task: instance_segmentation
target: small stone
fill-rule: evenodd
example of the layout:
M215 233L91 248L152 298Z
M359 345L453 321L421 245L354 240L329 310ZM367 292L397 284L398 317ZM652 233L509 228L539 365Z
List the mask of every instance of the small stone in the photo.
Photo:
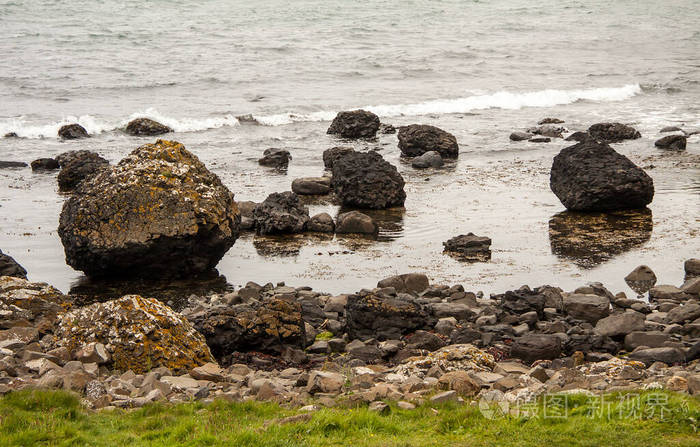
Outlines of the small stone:
M98 343L90 342L75 353L75 359L84 363L96 363L99 365L105 364L110 362L111 356L102 343Z
M457 401L458 396L456 391L450 390L451 391L446 391L435 395L430 398L430 401L434 403L440 403L452 401Z
M351 212L340 214L337 219L336 229L336 233L376 234L378 231L378 227L375 221L369 216L358 211L351 211Z
M292 183L291 189L295 193L301 195L324 195L329 193L331 180L329 177L305 177L296 179Z
M417 407L413 404L409 402L404 401L400 401L397 403L397 407L403 410L412 410L416 408Z
M388 414L392 411L391 410L390 406L384 402L380 401L374 401L369 404L368 409L369 411L374 412L381 414Z

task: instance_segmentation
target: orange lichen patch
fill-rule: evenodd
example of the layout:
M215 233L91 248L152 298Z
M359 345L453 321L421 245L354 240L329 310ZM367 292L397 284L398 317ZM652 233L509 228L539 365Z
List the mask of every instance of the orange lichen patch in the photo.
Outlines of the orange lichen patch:
M175 372L185 372L192 368L214 360L204 339L187 321L161 302L136 295L128 295L119 299L103 303L98 303L75 310L62 316L56 332L57 344L73 351L90 342L102 342L111 354L114 368L121 370L131 370L137 373L144 373L152 368L164 366Z

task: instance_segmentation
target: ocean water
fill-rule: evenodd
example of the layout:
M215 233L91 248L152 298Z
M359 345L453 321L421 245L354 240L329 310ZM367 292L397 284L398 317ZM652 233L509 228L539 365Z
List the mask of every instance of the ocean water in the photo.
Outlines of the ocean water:
M194 1L0 0L0 136L14 131L21 139L0 139L0 160L31 160L75 149L92 149L114 162L151 138L130 138L119 130L132 118L146 115L175 129L167 138L181 141L223 179L239 200L262 200L271 192L288 190L293 178L322 174L321 151L338 144L354 144L359 150L378 149L407 178L406 210L376 213L382 229L378 240L301 237L280 240L244 235L226 255L217 268L229 283L280 281L335 292L354 291L394 272L425 271L434 281L464 284L468 289L498 292L525 284L535 286L546 283L572 288L590 281L602 281L614 291L630 292L621 278L639 264L649 264L663 283L680 283L683 260L700 254L700 136L690 137L686 153L669 153L653 148L662 126L700 127L700 4L697 0L645 1L459 1L455 0L371 1ZM545 115L565 119L568 130L583 130L595 122L613 120L630 123L642 132L643 138L614 146L652 174L657 190L650 214L615 221L568 215L547 186L551 159L566 143L559 140L546 144L509 142L509 132L532 126ZM33 280L47 281L66 291L81 280L81 274L66 266L56 228L64 197L58 194L54 174L34 174L28 169L0 170L0 248L24 264ZM456 134L460 145L460 160L438 171L417 171L399 157L395 135L381 135L377 141L342 142L324 133L336 111L361 107L373 111L390 124L430 123ZM491 262L464 264L441 253L444 239L470 231L493 238ZM257 166L256 159L266 147L286 147L294 156L288 171L282 174ZM63 142L55 137L58 127L76 121L90 131L91 139ZM337 215L338 206L320 201L308 204L312 213L326 211ZM241 122L236 117L251 114L256 122Z

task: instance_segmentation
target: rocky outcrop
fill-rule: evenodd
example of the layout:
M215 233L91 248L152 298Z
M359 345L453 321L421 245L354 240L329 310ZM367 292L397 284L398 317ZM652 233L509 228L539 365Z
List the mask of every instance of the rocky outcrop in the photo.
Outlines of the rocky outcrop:
M650 176L624 156L618 153L608 145L591 140L587 140L564 149L554 158L550 176L550 188L568 210L589 211L604 211L643 208L652 201L654 193L653 182Z
M397 339L403 335L419 329L428 328L433 322L424 308L414 300L406 296L380 296L370 292L361 292L356 295L349 296L346 308L348 334L352 338L363 339L376 338L380 340Z
M85 138L89 137L88 133L84 127L76 123L64 125L58 129L58 136L63 139L78 139Z
M324 151L322 156L325 168L330 170L333 166L334 161L350 153L355 153L353 147L342 146L340 147L335 147L328 149Z
M5 254L0 250L0 277L4 276L8 276L26 279L27 271L9 255Z
M139 147L112 169L106 169L91 178L91 182L82 182L73 195L64 205L58 231L64 247L68 264L92 276L179 276L196 274L211 270L238 238L240 218L232 193L197 158L178 142L159 140L155 143Z
M618 142L629 139L637 139L641 137L641 135L637 130L630 126L620 123L614 122L612 123L598 123L589 127L588 134L595 139L602 142L611 143Z
M82 150L63 154L56 158L62 168L57 177L60 192L61 191L66 192L75 189L79 183L85 179L93 176L106 168L110 163L97 153L85 150Z
M654 143L656 147L663 149L669 149L673 150L682 151L686 149L687 139L686 135L669 135L659 139Z
M259 234L294 233L298 233L304 231L309 220L309 213L308 208L303 205L298 197L295 193L287 191L282 193L272 193L261 203L256 207L253 214L255 222L255 226Z
M44 283L33 283L21 278L8 276L0 276L0 316L0 329L7 329L17 327L29 327L41 334L52 331L57 316L69 309L73 303L72 298L63 294L56 289Z
M333 163L332 187L343 205L362 208L380 209L398 206L403 206L406 196L404 189L404 180L395 167L385 160L377 152L369 152L365 153L353 152L336 159Z
M356 110L352 111L343 111L338 113L327 130L327 134L337 134L344 138L352 139L365 138L374 138L380 126L380 120L376 114L363 110Z
M378 227L375 221L368 215L355 211L348 212L338 215L336 226L336 233L375 234L378 232Z
M286 169L292 157L289 151L283 149L275 148L268 148L263 153L263 157L258 160L258 163L262 166L273 167L279 169Z
M174 131L169 127L151 119L145 118L136 118L128 123L125 129L126 133L133 136L154 136L172 132Z
M442 158L458 158L459 147L455 136L445 131L434 126L414 124L400 128L398 134L398 146L403 156L413 157L420 156L427 152L433 151L439 153Z
M291 187L293 193L301 195L324 195L329 193L331 180L329 177L304 177L293 180Z
M51 158L41 158L31 162L32 171L51 171L59 169L59 163L55 159Z
M154 368L163 366L174 372L184 372L213 360L203 336L196 331L189 322L164 304L154 299L143 298L137 295L128 295L119 299L103 303L97 303L70 311L60 317L55 333L57 346L66 347L71 353L76 353L91 343L102 343L110 354L112 367L125 371L130 370L136 373L145 373Z

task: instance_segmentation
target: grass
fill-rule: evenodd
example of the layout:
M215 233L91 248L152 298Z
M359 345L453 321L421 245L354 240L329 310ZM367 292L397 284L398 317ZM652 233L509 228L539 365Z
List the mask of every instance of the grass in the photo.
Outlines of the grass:
M699 446L700 399L665 392L630 394L626 402L618 402L622 395L606 396L607 403L601 407L600 401L580 395L568 396L566 418L544 417L546 411L552 413L553 403L543 399L533 410L532 416L499 416L488 420L477 407L461 404L425 405L413 410L404 411L393 406L389 415L379 415L361 407L349 409L324 409L315 413L310 421L280 425L263 423L300 413L273 404L256 402L236 403L217 401L213 403L157 404L138 409L95 412L83 409L77 395L56 391L23 391L10 394L0 399L0 446L256 446L383 446L564 446Z

